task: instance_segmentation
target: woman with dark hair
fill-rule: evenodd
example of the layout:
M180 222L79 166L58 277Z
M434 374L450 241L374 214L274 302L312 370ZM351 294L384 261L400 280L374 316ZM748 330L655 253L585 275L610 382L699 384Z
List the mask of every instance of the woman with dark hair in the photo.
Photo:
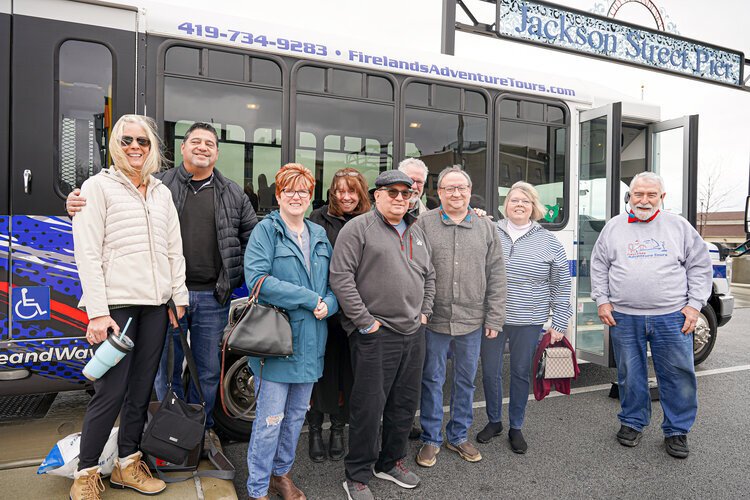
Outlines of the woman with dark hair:
M353 379L347 334L341 326L341 318L340 313L328 318L328 336L325 353L323 375L313 388L311 409L307 414L309 430L309 456L315 462L322 462L326 457L326 451L322 435L322 427L325 414L329 414L331 425L328 449L328 455L332 461L341 460L345 455L344 428L348 419L348 401ZM344 224L356 216L369 211L371 207L367 191L367 182L362 174L353 168L342 168L335 173L328 193L328 204L324 205L311 213L309 219L323 227L331 244L335 246L336 239Z
M338 311L338 303L328 284L328 271L332 248L322 227L303 218L310 204L315 182L312 173L302 165L293 163L283 166L275 176L276 195L279 202L279 210L269 213L252 231L245 255L245 276L248 288L252 290L258 281L265 277L259 291L259 301L287 310L292 330L293 355L282 358L267 358L249 357L248 362L256 381L256 414L247 453L248 467L247 491L250 498L267 500L269 494L297 500L306 498L304 494L292 481L290 472L294 462L296 447L310 400L313 384L322 376L327 330L326 318Z

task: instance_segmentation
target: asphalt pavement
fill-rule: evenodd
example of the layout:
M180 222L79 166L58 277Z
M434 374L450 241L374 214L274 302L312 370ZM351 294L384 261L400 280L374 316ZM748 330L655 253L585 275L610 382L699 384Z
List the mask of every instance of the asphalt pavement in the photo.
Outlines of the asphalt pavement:
M415 490L405 490L375 477L369 485L377 499L492 499L496 498L533 499L548 497L563 499L595 498L650 499L733 499L748 498L750 461L748 442L750 423L750 336L746 330L750 320L750 288L736 288L737 307L732 321L720 329L713 352L696 370L698 375L699 412L695 426L689 435L690 457L679 461L666 454L660 427L663 414L657 401L653 403L651 423L637 448L625 448L616 441L618 401L608 397L610 384L617 377L614 370L588 364L581 366L581 373L570 396L549 397L539 403L530 398L523 432L530 447L526 455L512 454L505 433L488 444L477 445L484 459L472 465L443 447L433 468L420 468L414 461L419 445L418 441L410 441L406 463L423 479ZM308 457L307 432L303 431L297 451L297 459L292 472L296 482L310 499L343 499L343 462L312 463ZM225 452L238 469L235 486L240 499L245 494L247 443L225 444ZM474 422L470 435L470 440L487 422L479 368L476 384ZM504 378L507 387L507 366Z
M524 432L530 448L526 455L514 455L510 450L505 433L488 444L478 446L484 459L472 465L443 447L435 467L423 470L413 461L420 443L410 442L406 463L422 477L422 483L415 490L405 490L378 479L372 479L371 487L377 499L436 499L553 498L694 499L748 499L750 455L747 450L750 424L750 337L746 329L750 322L750 287L733 287L737 307L732 321L721 328L712 354L698 369L699 417L689 437L691 455L685 460L676 460L666 454L659 426L663 415L657 401L653 405L652 422L638 448L622 448L616 441L618 402L608 397L610 385L616 378L615 370L585 363L569 397L554 394L541 402L529 401ZM78 429L89 398L84 392L60 394L45 419L1 424L0 434L0 499L29 499L66 498L69 480L52 476L35 476L36 466L57 439ZM307 432L303 430L292 475L310 499L343 499L343 462L312 463L308 457ZM216 481L188 482L172 485L158 498L203 499L246 498L247 465L246 460L247 443L224 443L225 453L238 470L234 483L236 495L228 482ZM480 367L476 382L474 421L470 439L486 424ZM108 489L104 498L141 498L138 494ZM504 378L507 387L507 360Z

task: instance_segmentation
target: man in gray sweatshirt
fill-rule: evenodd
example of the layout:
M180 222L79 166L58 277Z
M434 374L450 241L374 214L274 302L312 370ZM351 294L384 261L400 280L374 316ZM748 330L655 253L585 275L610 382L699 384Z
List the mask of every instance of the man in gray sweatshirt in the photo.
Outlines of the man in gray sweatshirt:
M423 231L415 223L415 217L407 213L413 180L397 169L380 173L375 182L375 209L348 222L338 235L330 267L330 283L345 316L342 324L349 334L354 379L350 402L349 452L345 459L346 480L343 485L350 500L368 500L374 498L367 485L372 475L395 483L403 488L415 488L420 478L408 469L404 462L408 435L417 406L424 354L424 326L431 315L435 291L435 274L431 261L431 251ZM378 436L382 416L382 441Z
M664 417L662 425L667 453L676 458L688 457L687 434L695 421L697 410L697 387L693 359L693 332L701 309L706 303L712 288L712 263L705 243L688 221L678 215L660 210L665 196L663 178L649 171L635 175L630 185L629 200L631 211L612 218L603 229L594 247L591 259L592 299L597 303L599 319L609 327L617 367L621 411L618 416L621 423L617 438L622 445L632 447L639 443L643 430L650 422L651 410L648 383L647 342L650 346Z

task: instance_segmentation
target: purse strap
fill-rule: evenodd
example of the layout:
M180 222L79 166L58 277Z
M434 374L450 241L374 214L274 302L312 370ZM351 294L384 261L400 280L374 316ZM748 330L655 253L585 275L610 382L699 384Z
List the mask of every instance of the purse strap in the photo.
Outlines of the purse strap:
M195 386L202 405L205 407L205 399L203 395L198 377L198 371L185 333L179 321L174 301L170 299L167 304L169 309L177 320L179 334L184 356L187 361L188 369L192 382ZM174 362L174 347L172 334L168 332L167 379L168 388L171 390L173 378Z
M258 280L253 288L251 293L249 297L249 300L253 300L257 301L259 296L260 290L263 283L268 276L268 274L264 275Z

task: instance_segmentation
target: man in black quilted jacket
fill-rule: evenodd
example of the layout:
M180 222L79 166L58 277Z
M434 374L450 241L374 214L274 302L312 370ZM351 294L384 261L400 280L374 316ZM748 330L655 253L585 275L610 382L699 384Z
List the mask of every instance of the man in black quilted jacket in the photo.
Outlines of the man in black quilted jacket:
M209 123L195 122L185 133L181 148L183 163L156 175L170 189L179 215L184 254L186 262L186 282L189 292L189 307L180 322L184 331L189 331L191 347L196 363L202 392L206 401L207 429L211 429L214 423L212 415L220 379L220 340L227 321L232 291L243 284L243 259L250 232L257 223L257 217L249 200L241 187L215 169L219 151L218 133ZM175 368L173 376L173 388L178 395L184 397L181 376L183 356L178 330L169 327L175 341ZM159 400L164 397L167 390L166 346L155 382L155 389ZM67 209L71 217L85 205L85 199L78 197L79 189L68 196ZM200 403L196 387L191 387L187 396L188 403Z

